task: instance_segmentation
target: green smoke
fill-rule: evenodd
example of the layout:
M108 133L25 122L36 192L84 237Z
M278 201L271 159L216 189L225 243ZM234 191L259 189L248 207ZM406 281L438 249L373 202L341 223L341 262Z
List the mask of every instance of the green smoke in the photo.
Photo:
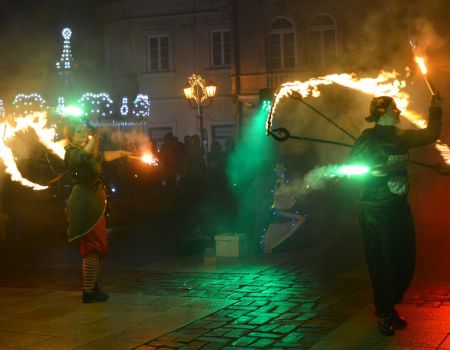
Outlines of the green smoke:
M263 228L267 227L269 210L272 204L273 196L271 192L275 184L275 168L278 143L273 139L265 135L265 125L268 112L268 105L262 105L251 118L250 122L243 127L240 139L235 151L229 156L227 167L227 173L229 181L233 188L233 193L235 201L235 231L246 234L248 239L250 252L256 251L260 241Z
M227 173L231 183L234 186L240 186L250 184L256 177L261 176L269 171L273 170L275 158L274 156L276 143L272 138L266 136L265 131L265 125L268 112L267 106L263 105L251 118L251 122L243 127L241 137L238 145L236 149L230 156L227 166Z

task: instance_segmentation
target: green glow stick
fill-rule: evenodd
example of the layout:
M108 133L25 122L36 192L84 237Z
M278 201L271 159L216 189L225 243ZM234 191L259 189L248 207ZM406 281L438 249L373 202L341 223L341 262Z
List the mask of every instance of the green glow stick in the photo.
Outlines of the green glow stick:
M370 170L370 168L366 166L362 165L342 165L337 171L338 175L344 175L348 176L361 175L367 174Z

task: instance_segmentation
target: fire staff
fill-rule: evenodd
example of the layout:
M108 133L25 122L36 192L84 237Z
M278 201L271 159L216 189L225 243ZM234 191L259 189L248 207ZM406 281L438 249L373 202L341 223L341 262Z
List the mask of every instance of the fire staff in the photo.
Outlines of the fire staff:
M64 162L68 173L73 183L73 187L67 203L66 212L69 224L68 231L68 241L80 240L80 252L83 259L82 263L83 289L82 302L86 303L107 301L108 295L98 287L98 281L101 260L108 253L108 240L106 234L106 226L104 214L106 206L106 197L103 183L100 177L102 160L111 161L125 156L129 156L130 152L121 150L99 153L99 138L95 135L89 139L86 127L79 121L72 121L65 126L65 135L69 143L65 148L66 152Z
M391 97L383 96L374 98L370 105L370 115L365 119L376 124L373 128L366 129L356 141L349 157L349 163L365 164L373 169L366 178L362 197L359 203L359 219L363 235L366 259L373 289L374 303L378 319L378 329L382 335L394 335L396 329L404 328L407 324L405 319L399 316L395 308L395 304L401 303L405 292L410 284L415 267L415 236L413 216L407 201L408 187L407 165L408 161L408 150L433 143L439 136L441 128L441 100L438 94L432 96L429 108L429 120L427 128L419 130L403 130L396 127L399 122L400 111Z

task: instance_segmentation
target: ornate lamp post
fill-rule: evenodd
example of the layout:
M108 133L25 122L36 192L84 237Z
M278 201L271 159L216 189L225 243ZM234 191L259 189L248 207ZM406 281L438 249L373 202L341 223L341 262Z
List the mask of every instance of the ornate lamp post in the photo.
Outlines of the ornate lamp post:
M184 90L184 94L189 103L191 107L197 110L197 116L200 121L200 135L202 146L204 150L206 155L208 151L207 142L207 138L206 131L203 126L203 109L210 106L214 97L215 97L217 86L211 83L207 84L204 78L196 74L192 74L189 78L189 82Z

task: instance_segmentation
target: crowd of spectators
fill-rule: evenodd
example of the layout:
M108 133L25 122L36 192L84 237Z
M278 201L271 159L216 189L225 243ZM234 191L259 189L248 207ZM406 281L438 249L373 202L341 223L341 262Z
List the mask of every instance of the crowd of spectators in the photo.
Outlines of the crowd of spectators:
M130 205L140 206L144 202L159 206L160 211L164 207L172 214L176 215L179 223L186 230L216 233L233 230L235 218L235 199L232 192L234 187L229 183L227 173L227 164L229 158L235 150L235 144L232 138L226 140L224 148L218 140L213 142L208 153L204 152L199 135L185 136L182 142L169 131L158 149L155 141L141 143L135 142L122 143L126 148L138 157L144 152L151 152L158 162L157 166L147 165L138 159L132 158L124 159L104 165L104 180L111 197L126 197L131 198ZM105 148L114 146L109 139L102 143ZM128 210L136 212L132 207Z

